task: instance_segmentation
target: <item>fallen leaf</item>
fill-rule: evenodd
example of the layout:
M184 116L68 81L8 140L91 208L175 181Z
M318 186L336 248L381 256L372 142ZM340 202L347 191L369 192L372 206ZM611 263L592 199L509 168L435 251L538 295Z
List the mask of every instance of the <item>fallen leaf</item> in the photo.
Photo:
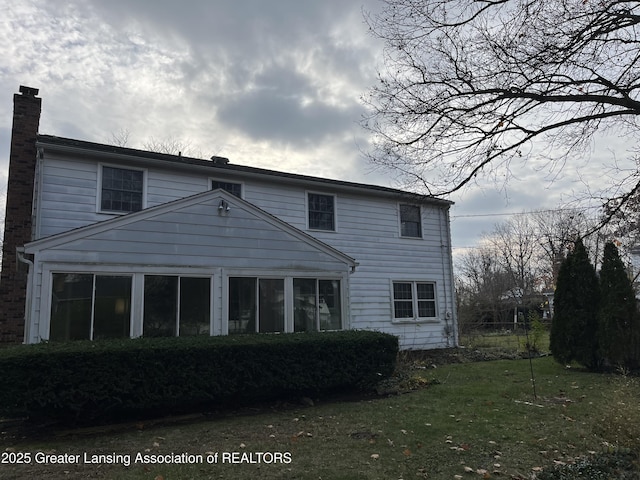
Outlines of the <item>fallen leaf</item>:
M379 459L379 454L371 454L371 458L375 460L378 459Z
M164 480L164 477L161 475L157 475L154 480Z
M470 467L466 466L465 465L464 470L465 472L470 473L474 472L474 469Z
M407 456L411 456L411 452L408 448L403 451L403 455Z

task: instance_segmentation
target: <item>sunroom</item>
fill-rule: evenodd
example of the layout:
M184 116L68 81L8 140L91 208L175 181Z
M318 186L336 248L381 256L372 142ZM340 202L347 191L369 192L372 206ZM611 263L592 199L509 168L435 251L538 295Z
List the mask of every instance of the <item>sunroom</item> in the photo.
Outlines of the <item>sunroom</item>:
M218 189L29 243L24 248L24 258L29 268L26 342L154 336L214 335L335 330L349 328L349 277L357 265L355 260L245 201Z

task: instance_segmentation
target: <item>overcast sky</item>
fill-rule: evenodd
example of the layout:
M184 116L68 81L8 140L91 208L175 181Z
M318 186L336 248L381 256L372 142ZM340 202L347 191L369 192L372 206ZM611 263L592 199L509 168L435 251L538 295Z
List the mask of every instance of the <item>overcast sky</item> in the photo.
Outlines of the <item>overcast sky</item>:
M233 163L351 181L399 187L390 173L374 170L362 153L369 148L369 137L358 122L365 110L360 98L375 81L383 45L368 33L362 10L374 12L379 8L378 0L233 0L64 0L0 0L0 52L0 175L4 186L7 174L13 95L22 84L40 89L43 107L39 133L107 143L122 131L129 131L128 147L141 148L151 140L173 139L190 144L191 152L206 158L214 154L228 157ZM457 203L452 211L453 243L455 247L475 246L479 234L509 216L493 216L500 213L550 208L571 200L574 190L581 190L578 172L598 168L598 161L586 165L581 159L558 174L533 161L517 169L505 189L502 180L485 181L449 198Z

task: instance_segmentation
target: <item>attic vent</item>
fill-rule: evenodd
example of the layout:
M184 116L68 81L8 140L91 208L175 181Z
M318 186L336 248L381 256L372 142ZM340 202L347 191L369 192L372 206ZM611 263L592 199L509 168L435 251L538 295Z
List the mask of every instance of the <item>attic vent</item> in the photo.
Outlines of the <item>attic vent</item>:
M214 164L222 165L226 165L229 163L229 159L224 157L212 156L211 159L212 160Z

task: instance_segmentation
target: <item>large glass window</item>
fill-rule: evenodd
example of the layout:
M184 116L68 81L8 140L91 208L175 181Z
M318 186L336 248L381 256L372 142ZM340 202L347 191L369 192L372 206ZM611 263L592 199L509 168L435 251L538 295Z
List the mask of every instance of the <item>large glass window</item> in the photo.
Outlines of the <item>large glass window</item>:
M341 309L340 280L318 280L320 320L320 330L336 330L342 328Z
M60 341L90 339L125 338L130 336L131 306L131 277L72 273L54 273L52 277L53 282L52 293L49 340L54 341Z
M260 333L284 332L284 279L259 279L259 315L258 320Z
M243 333L259 333L285 332L284 317L284 279L257 278L243 277L229 277L229 323L228 330L230 334Z
M210 292L211 278L145 275L144 284L144 302L143 335L147 337L210 334L210 313L211 309Z
M102 166L102 173L101 200L101 208L103 211L124 212L133 212L142 210L143 206L143 190L144 172L140 170L134 170Z
M211 285L211 278L183 277L180 280L180 299L179 332L180 336L206 334L210 334L210 319L211 303L210 299Z
M421 216L420 206L400 204L400 211L401 235L403 237L411 237L420 238L422 237Z
M323 330L337 330L342 328L342 312L341 307L340 280L323 280L303 278L293 278L294 296L294 332L305 332Z
M251 333L256 332L256 292L257 278L231 277L229 280L229 311L228 334Z
M318 330L318 321L319 315L318 308L317 279L298 278L293 279L294 297L294 332L312 332Z
M334 231L335 229L335 197L331 195L325 195L312 193L308 193L308 223L310 229Z
M394 319L423 319L434 318L437 316L435 291L435 284L431 282L393 282L393 297Z

